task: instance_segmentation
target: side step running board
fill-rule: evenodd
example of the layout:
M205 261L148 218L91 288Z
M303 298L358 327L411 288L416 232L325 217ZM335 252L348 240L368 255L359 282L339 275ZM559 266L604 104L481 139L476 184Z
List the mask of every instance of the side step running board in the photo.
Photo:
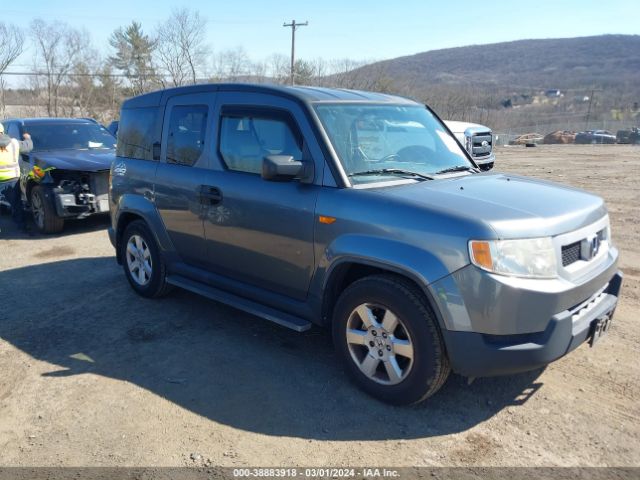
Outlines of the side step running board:
M311 325L309 321L303 319L260 304L229 293L208 285L204 285L200 283L179 275L168 275L166 281L171 284L233 307L291 329L300 332L310 329Z

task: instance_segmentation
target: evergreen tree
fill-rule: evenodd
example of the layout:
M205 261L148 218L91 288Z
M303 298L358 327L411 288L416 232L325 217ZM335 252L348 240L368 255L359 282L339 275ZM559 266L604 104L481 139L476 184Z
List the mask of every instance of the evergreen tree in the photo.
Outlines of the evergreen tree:
M125 28L120 27L113 32L108 43L115 49L115 54L109 58L111 65L125 74L129 80L133 96L137 95L158 87L160 83L153 64L153 53L157 43L151 38L143 33L140 23L134 21Z

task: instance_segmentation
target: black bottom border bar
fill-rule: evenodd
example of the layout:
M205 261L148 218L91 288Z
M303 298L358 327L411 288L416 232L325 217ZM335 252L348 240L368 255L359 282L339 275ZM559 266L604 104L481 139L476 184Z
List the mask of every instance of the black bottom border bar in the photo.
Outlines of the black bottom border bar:
M599 480L640 480L640 467L404 467L400 468L392 467L204 467L200 468L184 467L0 467L0 480L185 480L241 479L256 478L343 479L423 479L445 480L454 479L469 480L474 479L507 480L571 480L576 479Z

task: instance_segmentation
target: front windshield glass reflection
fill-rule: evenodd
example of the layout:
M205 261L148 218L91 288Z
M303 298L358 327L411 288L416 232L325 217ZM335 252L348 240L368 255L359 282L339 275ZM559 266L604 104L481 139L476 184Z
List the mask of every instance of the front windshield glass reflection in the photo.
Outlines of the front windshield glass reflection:
M366 104L317 104L315 109L346 172L353 184L375 182L396 178L403 173L397 170L431 176L443 170L458 167L462 168L474 168L457 142L445 129L443 125L424 107L418 106Z

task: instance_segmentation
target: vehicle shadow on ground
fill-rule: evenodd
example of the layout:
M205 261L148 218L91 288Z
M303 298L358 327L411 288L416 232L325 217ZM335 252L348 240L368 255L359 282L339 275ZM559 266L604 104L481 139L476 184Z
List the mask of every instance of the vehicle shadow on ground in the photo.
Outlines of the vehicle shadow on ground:
M13 306L0 314L0 337L35 359L52 364L52 370L44 375L54 382L59 378L91 373L129 382L215 422L257 433L313 439L358 440L421 438L464 431L491 417L506 407L521 405L542 386L536 380L540 372L490 379L480 379L468 386L463 378L453 375L440 392L423 404L411 407L392 407L372 399L352 385L336 361L328 332L318 329L299 334L182 290L176 290L168 298L149 301L134 294L113 258L83 258L32 266L0 272L0 285ZM102 408L93 404L86 409Z
M94 215L83 219L71 219L65 220L64 228L61 233L51 234L43 234L38 231L29 213L25 213L25 217L26 231L20 230L13 221L10 213L7 208L2 207L0 214L0 239L27 239L40 240L45 239L60 238L82 233L87 233L102 230L106 230L110 224L110 219L109 215L103 214Z

